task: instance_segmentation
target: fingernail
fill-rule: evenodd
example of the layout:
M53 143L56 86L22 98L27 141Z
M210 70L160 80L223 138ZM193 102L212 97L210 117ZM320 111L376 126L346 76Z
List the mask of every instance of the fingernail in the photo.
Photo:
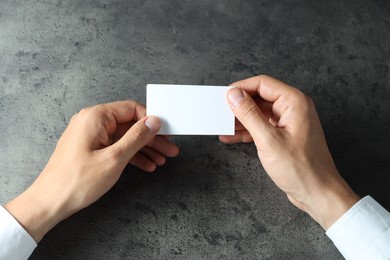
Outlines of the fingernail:
M153 133L157 133L159 130L161 126L161 122L160 119L154 116L150 116L146 119L145 124Z
M240 102L244 99L244 95L241 89L239 88L235 87L231 89L228 94L228 100L233 107L234 107L238 106Z

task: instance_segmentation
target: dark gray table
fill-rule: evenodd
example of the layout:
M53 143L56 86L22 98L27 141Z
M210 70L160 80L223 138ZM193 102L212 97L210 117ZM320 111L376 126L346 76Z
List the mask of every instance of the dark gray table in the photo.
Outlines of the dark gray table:
M370 194L390 210L389 173L390 145L390 4L387 0L313 1L221 1L190 1L186 0L148 1L81 1L10 1L0 0L0 199L3 204L28 187L44 166L70 117L83 107L99 103L132 98L144 103L146 83L172 83L225 85L236 80L259 74L270 74L294 85L313 97L339 170L356 191L362 195ZM31 259L276 259L343 259L321 228L306 215L293 207L269 179L259 163L253 145L223 145L214 137L176 137L176 141L183 149L179 158L171 160L154 174L145 174L132 167L127 169L116 186L97 203L73 216L56 227L43 239Z

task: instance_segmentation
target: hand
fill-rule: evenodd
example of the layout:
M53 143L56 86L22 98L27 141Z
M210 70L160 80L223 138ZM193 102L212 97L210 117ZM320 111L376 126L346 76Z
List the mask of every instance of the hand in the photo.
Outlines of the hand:
M74 213L96 201L116 183L127 164L130 163L145 171L152 172L159 166L164 164L167 157L173 157L178 155L179 151L178 147L162 136L155 136L161 125L160 119L153 116L145 117L145 107L133 101L124 101L100 105L84 109L74 116L60 139L54 152L45 168L33 184L20 196L8 203L5 207L19 222L37 242L53 227L59 222Z
M312 100L297 89L277 80L267 76L258 76L233 83L234 88L227 93L227 100L234 114L239 121L236 125L236 132L234 136L220 136L220 140L225 143L248 142L255 142L260 160L264 168L275 184L287 194L288 198L293 204L313 217L324 229L328 229L331 225L359 200L358 196L354 193L342 178L338 172L328 149L322 128Z

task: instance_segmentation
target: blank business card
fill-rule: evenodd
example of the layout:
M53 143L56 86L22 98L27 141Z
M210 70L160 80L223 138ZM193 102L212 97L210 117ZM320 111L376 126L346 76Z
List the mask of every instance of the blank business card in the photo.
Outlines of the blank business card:
M232 87L224 86L181 85L153 84L147 84L147 96L146 101L147 111L147 115L153 115L159 117L162 122L162 126L158 134L169 135L234 135L235 118L226 100L226 93Z

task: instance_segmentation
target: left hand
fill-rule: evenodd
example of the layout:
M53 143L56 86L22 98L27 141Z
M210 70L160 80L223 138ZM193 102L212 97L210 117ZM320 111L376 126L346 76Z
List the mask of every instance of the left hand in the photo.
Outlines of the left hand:
M122 101L99 105L82 110L73 117L58 143L54 152L45 168L34 183L20 196L8 203L5 207L29 233L38 242L55 225L67 217L93 203L109 190L117 181L128 162L147 172L153 172L157 166L163 165L168 157L178 156L179 148L163 136L155 136L161 125L160 119L153 116L146 117L145 107L133 101Z

